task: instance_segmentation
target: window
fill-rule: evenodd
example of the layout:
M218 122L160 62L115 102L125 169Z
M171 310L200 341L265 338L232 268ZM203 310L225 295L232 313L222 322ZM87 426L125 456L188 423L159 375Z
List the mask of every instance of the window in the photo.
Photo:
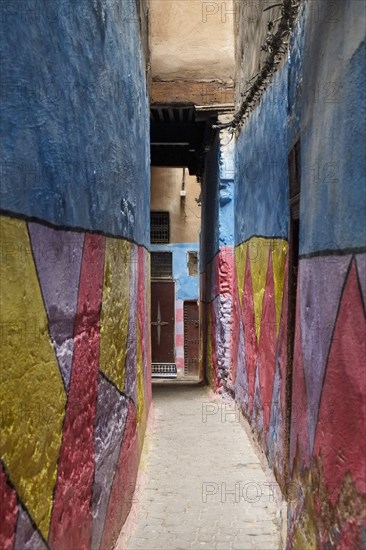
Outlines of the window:
M172 252L151 252L151 278L156 279L171 279L173 275L172 272Z
M198 253L194 251L190 252L188 252L187 257L188 272L189 276L198 276Z
M151 238L151 244L165 244L169 243L169 212L151 212L150 216Z

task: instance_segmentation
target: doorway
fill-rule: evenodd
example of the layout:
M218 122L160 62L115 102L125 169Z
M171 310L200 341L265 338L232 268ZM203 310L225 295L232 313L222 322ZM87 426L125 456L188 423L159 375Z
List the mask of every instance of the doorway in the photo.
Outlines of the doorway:
M175 285L174 281L152 281L151 286L151 338L152 360L152 373L165 378L175 378L177 374L175 359Z

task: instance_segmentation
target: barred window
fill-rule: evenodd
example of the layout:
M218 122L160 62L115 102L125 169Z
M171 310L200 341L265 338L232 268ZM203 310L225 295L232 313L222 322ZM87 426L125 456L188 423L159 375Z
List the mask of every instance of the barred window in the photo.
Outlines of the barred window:
M172 252L151 252L151 278L156 279L170 279L173 277L172 268Z
M169 243L169 212L151 212L150 216L151 236L151 244L165 244Z

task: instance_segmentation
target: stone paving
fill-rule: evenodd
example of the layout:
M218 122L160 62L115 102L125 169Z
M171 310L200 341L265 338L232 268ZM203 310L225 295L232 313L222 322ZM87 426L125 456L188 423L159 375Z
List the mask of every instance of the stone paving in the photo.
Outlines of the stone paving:
M280 493L268 471L263 470L256 450L244 428L238 412L232 404L226 404L202 386L153 385L154 423L146 441L149 448L144 452L147 458L145 482L139 481L135 497L137 520L130 530L130 538L122 534L117 544L117 550L245 550L249 549L276 550L282 548L281 539L280 518L284 505L278 502Z

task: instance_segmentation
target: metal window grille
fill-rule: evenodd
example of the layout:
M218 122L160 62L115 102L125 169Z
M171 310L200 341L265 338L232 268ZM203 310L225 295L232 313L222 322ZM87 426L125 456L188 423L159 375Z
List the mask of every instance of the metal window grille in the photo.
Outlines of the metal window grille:
M198 253L194 251L190 252L188 252L188 272L189 276L197 276L198 274Z
M169 212L151 212L150 218L151 230L151 244L165 244L169 243Z
M173 277L172 268L172 252L151 252L151 277L155 279L170 279Z

